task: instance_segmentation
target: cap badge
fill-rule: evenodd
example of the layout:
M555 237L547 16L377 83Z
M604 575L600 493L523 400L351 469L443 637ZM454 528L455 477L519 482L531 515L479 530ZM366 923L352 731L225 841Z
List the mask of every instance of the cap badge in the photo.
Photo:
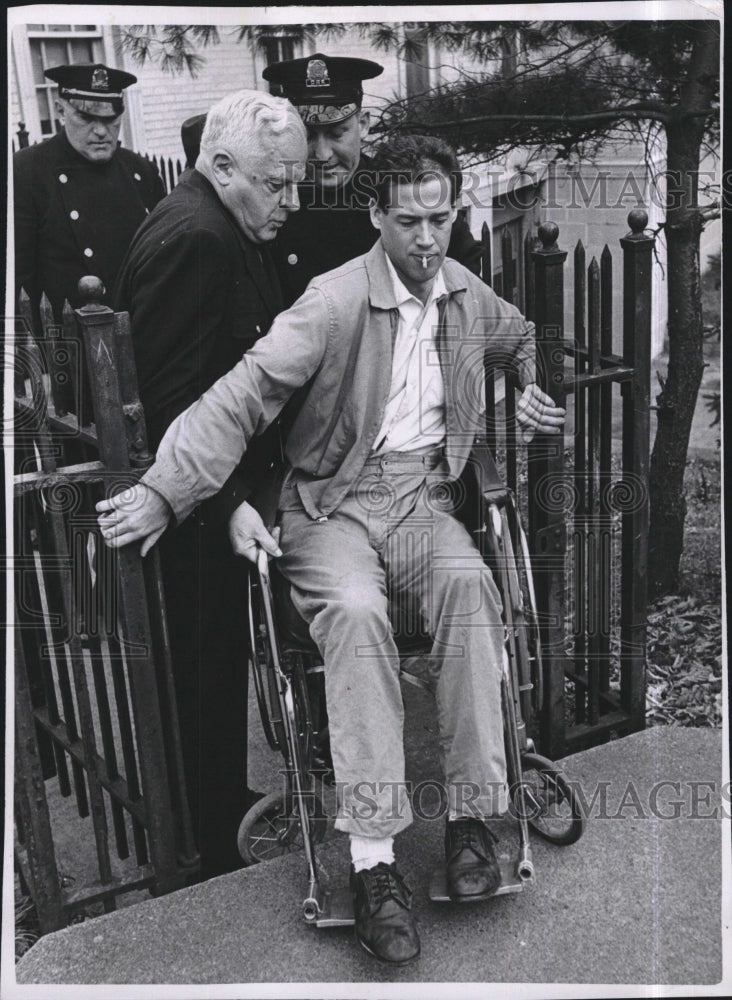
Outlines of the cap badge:
M92 76L91 85L92 90L107 90L109 86L108 74L106 69L102 67L98 67L94 71Z
M324 61L319 59L312 59L307 63L306 74L306 87L322 87L329 86L331 81L329 76L327 67Z

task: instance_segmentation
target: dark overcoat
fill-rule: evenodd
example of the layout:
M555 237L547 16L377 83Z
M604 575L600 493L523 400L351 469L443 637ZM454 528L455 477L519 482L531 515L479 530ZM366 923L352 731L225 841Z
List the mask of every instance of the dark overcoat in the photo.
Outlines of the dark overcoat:
M228 516L245 498L253 500L262 483L270 481L270 465L279 452L278 429L274 425L254 443L254 447L218 495L200 506L181 525L163 533L160 549L187 788L204 879L238 867L237 828L249 804L247 785L247 717L248 633L246 595L246 561L234 554L227 533ZM115 309L129 311L140 389L151 446L155 450L169 423L233 365L266 332L282 304L278 281L266 248L249 243L205 176L192 169L146 219L134 238L123 263L115 293Z
M120 146L108 163L92 163L76 151L62 132L44 142L18 151L13 158L15 241L15 275L16 295L23 286L35 307L44 291L48 297L58 322L66 298L74 308L81 305L77 289L79 278L91 274L101 278L106 290L105 303L109 304L120 264L137 228L164 195L162 180L150 161Z
M171 421L240 360L243 354L266 332L282 306L282 296L267 248L253 244L245 237L205 176L192 169L157 207L135 235L121 268L115 295L115 309L129 311L140 389L151 446L155 448ZM249 488L259 480L259 454L268 456L275 431L259 440L245 462L253 481L244 489L243 477L218 499L224 517L249 496Z

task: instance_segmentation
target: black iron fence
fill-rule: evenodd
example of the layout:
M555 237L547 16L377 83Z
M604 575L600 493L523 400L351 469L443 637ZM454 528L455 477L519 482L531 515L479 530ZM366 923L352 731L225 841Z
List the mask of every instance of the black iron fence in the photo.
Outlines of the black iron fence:
M183 169L180 159L166 158L162 156L152 155L145 153L144 155L146 159L152 162L162 179L166 194L170 194L176 185Z
M75 912L94 903L113 910L120 894L145 887L159 894L182 886L197 863L186 801L158 558L141 560L134 547L115 553L104 547L96 524L95 501L135 481L152 459L147 452L144 419L137 391L128 318L100 305L101 282L85 278L87 304L74 312L66 305L61 326L55 324L45 295L40 304L42 330L33 330L29 300L22 291L15 333L14 513L16 824L16 863L36 904L42 933L63 926Z
M556 759L580 749L645 727L646 578L647 562L652 260L654 239L646 233L647 213L635 209L628 217L630 232L622 239L623 315L617 325L612 314L613 258L608 247L587 266L581 242L574 248L574 304L568 320L563 287L567 253L558 247L559 228L551 222L539 227L539 240L527 235L524 249L524 313L535 322L541 385L568 413L564 439L547 437L524 448L516 438L515 389L508 384L497 392L493 375L487 374L487 439L502 460L507 482L520 498L528 521L544 648L544 705L535 733L545 754ZM488 227L483 227L483 275L490 275L492 252ZM511 233L503 231L502 261L512 261ZM503 294L510 300L516 276L504 275ZM494 406L502 394L506 403Z

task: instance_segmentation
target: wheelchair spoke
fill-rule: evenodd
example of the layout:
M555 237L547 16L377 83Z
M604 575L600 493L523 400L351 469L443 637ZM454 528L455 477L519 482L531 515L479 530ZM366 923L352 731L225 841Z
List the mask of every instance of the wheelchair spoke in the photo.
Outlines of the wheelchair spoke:
M517 809L522 810L533 830L546 840L559 845L570 844L578 840L583 831L584 821L573 790L557 767L547 759L531 753L524 753L522 757L522 780L520 788L515 791L514 799Z
M240 825L238 836L238 847L241 857L250 864L256 863L303 850L304 846L302 829L297 808L290 798L287 804L280 793L271 793L253 806L244 817ZM317 796L313 796L313 802L309 804L310 826L314 844L323 840L327 827L327 821L322 804Z

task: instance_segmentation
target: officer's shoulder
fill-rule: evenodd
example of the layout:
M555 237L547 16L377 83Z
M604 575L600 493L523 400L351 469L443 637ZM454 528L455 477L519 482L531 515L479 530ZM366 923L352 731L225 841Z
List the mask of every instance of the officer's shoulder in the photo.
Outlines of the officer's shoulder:
M123 163L133 169L142 170L146 173L157 172L156 168L152 161L146 157L124 147L119 146L115 154Z
M58 135L14 152L13 161L16 167L30 167L56 161L59 157L61 152L61 143Z

